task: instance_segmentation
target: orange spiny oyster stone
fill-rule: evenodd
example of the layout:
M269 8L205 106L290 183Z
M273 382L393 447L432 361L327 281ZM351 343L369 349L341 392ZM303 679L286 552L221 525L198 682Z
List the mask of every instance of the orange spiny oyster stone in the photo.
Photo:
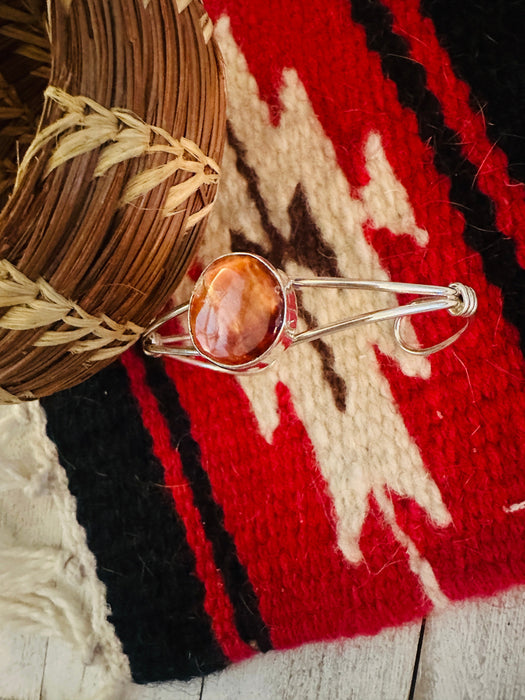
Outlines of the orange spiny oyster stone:
M284 320L285 304L283 292L275 273L260 259L249 254L231 254L218 259L208 266L197 281L191 298L189 312L189 326L193 341L199 352L209 359L225 366L239 366L256 361L264 352L270 348L280 333Z

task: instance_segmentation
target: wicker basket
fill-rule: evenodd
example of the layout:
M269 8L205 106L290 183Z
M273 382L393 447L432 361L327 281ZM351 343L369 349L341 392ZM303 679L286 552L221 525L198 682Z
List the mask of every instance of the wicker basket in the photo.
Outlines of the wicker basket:
M0 109L0 196L4 199L0 220L0 402L39 398L80 382L103 367L135 342L176 288L191 259L216 194L225 130L224 78L221 62L211 34L211 21L195 0L50 0L47 17L39 2L29 1L21 11L19 2L0 2L0 91L2 98Z

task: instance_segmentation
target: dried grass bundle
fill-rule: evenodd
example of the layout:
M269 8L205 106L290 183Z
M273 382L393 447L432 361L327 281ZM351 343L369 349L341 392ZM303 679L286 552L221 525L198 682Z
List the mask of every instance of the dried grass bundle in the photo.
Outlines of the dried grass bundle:
M29 0L23 10L2 0L0 8L0 241L0 401L7 402L41 397L83 381L134 343L177 286L190 261L216 193L224 138L225 105L223 72L207 15L195 0L49 0L48 15L37 0Z

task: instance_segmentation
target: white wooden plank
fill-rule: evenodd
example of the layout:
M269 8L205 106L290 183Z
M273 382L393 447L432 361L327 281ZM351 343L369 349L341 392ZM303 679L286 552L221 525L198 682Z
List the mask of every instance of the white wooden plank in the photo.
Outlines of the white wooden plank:
M203 680L199 678L186 682L174 682L159 684L151 684L144 686L133 685L127 692L125 696L125 700L200 700Z
M5 700L39 700L43 674L47 643L46 639L22 635L14 636L3 630L0 634L0 699Z
M307 645L295 650L283 652L270 652L229 668L205 679L202 700L334 700L391 700L395 698L406 698L409 692L420 627L418 623L391 630L386 630L374 637L363 637L338 642Z
M49 640L47 655L42 687L42 700L98 700L102 697L108 697L112 699L110 679L102 667L95 665L85 665L78 654L70 646L59 640ZM125 691L125 700L196 700L200 698L202 683L201 679L196 679L188 683L178 682L145 685L141 686L129 683Z
M202 700L339 700L376 700L408 697L419 628L416 624L396 630L388 630L373 638L360 638L339 643L309 645L291 652L273 652L234 666L205 680ZM525 698L525 589L517 589L497 598L463 603L427 621L414 700L516 700ZM46 640L38 637L11 636L5 631L0 634L0 699L5 700L88 700L99 697L99 689L106 684L102 673L95 667L86 667L66 644L53 640L49 644L44 674L43 667L46 656ZM125 700L199 700L201 692L201 681L196 679L189 683L169 683L144 686L131 685L125 694Z
M465 602L427 620L414 696L414 700L522 700L525 696L525 588L513 590L495 598Z
M94 665L86 666L77 652L69 645L58 639L50 639L48 646L42 686L42 700L69 700L73 698L80 700L95 698L94 691L104 687L107 682L107 676L102 668Z

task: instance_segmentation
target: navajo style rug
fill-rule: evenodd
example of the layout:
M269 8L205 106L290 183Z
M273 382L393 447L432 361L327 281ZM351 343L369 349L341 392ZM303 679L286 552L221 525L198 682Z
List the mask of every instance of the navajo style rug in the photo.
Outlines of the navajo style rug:
M418 618L466 597L490 594L525 580L525 392L525 158L523 45L519 32L525 16L525 4L413 0L270 0L265 3L207 0L226 65L228 82L228 137L220 193L196 261L176 300L185 300L198 273L212 259L231 250L257 252L292 277L338 276L446 285L459 280L476 289L480 307L469 329L455 345L429 358L408 355L397 347L390 324L372 325L290 349L269 372L240 379L171 361L147 358L137 349L82 385L42 401L49 438L55 443L108 607L107 616L138 683L206 674L254 654L313 641L368 634ZM381 308L397 301L375 292L327 293L303 296L301 320L308 325ZM448 318L411 320L410 333L422 343L434 342L458 327Z

